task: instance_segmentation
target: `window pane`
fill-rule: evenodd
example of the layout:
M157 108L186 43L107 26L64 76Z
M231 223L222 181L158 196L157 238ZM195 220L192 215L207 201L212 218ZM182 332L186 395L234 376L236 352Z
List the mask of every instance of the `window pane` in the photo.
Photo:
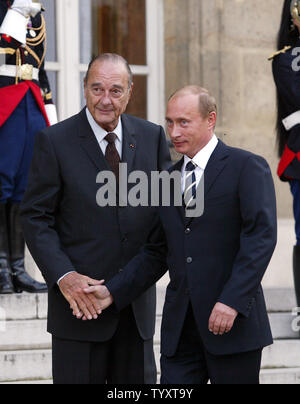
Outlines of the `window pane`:
M145 76L134 76L134 85L132 97L130 103L129 103L127 108L126 113L136 116L143 119L147 119L147 77Z
M56 9L55 0L43 0L42 2L44 7L47 11L43 14L44 16L46 21L47 39L47 48L46 61L49 61L53 62L57 61L56 38Z
M92 0L79 0L80 30L80 62L83 64L87 64L91 61L92 55Z
M130 64L139 65L146 65L146 29L145 0L80 0L81 31L81 63L89 63L89 55L94 56L105 52L121 54ZM91 32L87 29L91 26Z

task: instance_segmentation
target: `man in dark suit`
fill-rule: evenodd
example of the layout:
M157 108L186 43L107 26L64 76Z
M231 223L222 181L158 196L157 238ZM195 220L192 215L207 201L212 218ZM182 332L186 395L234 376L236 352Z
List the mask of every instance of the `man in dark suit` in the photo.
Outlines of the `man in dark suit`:
M152 287L120 313L112 308L99 317L100 309L96 298L83 294L83 289L89 285L100 284L97 280L113 278L136 255L145 242L152 225L155 211L149 207L98 207L96 197L99 186L95 181L99 172L112 171L118 179L119 162L127 163L129 175L133 170L141 170L147 173L168 168L171 164L163 127L124 114L132 91L132 75L129 65L122 57L112 54L103 54L91 63L85 81L85 93L87 108L75 116L55 126L41 132L37 137L28 188L22 206L22 219L26 241L33 257L44 275L49 289L48 330L53 336L53 371L54 383L74 384L115 383L156 383L156 369L153 351L153 339L155 323L156 292ZM79 322L73 316L70 307L78 313L83 313L89 321Z
M169 269L170 283L167 288L162 324L161 345L162 384L200 384L210 381L214 384L258 384L262 349L273 343L261 283L263 277L276 245L276 205L273 181L269 167L264 159L251 153L227 146L216 138L214 131L217 110L215 101L206 90L196 86L190 86L181 90L171 97L167 110L167 123L170 136L177 151L184 154L184 158L171 169L169 173L181 172L183 199L186 207L176 207L174 203L167 207L158 207L159 215L143 251L126 266L123 272L103 285L89 287L84 292L96 294L100 300L103 309L114 301L114 308L123 309L143 291L155 282ZM193 217L190 210L197 195L194 190L204 179L204 213L198 217Z

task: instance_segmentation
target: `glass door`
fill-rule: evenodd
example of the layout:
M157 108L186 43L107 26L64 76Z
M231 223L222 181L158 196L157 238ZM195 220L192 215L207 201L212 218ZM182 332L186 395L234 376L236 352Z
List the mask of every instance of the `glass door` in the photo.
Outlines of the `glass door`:
M83 79L87 70L90 60L99 53L108 52L120 54L129 61L134 75L134 94L126 112L163 125L164 121L164 64L163 41L163 0L43 0L46 10L45 16L47 21L48 49L46 66L58 106L59 116L61 120L78 113L85 104L83 93Z

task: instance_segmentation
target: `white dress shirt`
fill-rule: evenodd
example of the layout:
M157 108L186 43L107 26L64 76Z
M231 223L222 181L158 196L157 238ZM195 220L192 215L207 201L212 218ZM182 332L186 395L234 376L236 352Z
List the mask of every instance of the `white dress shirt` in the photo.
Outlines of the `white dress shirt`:
M108 143L105 139L108 133L114 133L117 137L115 142L116 148L119 154L121 160L122 158L122 151L123 133L122 122L120 118L117 127L112 132L108 132L103 129L102 127L97 124L93 117L87 107L86 109L86 113L88 121L90 125L102 151L104 156L105 156L106 148L108 144Z
M86 109L86 113L88 121L99 144L99 145L105 157L106 148L108 144L108 143L105 139L108 133L114 133L117 137L115 142L116 148L120 156L120 159L122 159L122 150L123 132L122 123L120 118L116 129L112 132L108 132L98 125L89 111L87 107ZM72 271L68 272L59 279L57 283L59 285L60 281L66 276L70 273L74 272L75 271Z
M218 144L218 140L215 134L212 138L208 144L195 155L193 159L191 159L185 155L184 158L184 163L182 167L182 194L185 190L186 168L187 164L192 161L196 166L195 172L196 180L196 186L197 188L202 177L206 167L211 156Z

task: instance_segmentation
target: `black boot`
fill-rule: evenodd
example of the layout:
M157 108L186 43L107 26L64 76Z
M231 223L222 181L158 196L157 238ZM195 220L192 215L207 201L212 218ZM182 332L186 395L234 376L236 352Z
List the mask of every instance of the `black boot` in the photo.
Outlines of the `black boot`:
M297 306L300 307L300 245L297 245L294 247L293 260L294 278L295 290L297 302Z
M8 231L6 213L6 204L0 204L0 294L10 294L14 293L14 287L12 282L12 278L10 265L9 260L9 252L8 235Z
M13 277L13 281L15 289L17 293L27 292L30 293L42 293L47 292L47 288L46 284L41 283L34 280L26 273L25 268L25 243L20 221L20 208L18 204L11 204L9 208L9 228L10 250L10 259Z

